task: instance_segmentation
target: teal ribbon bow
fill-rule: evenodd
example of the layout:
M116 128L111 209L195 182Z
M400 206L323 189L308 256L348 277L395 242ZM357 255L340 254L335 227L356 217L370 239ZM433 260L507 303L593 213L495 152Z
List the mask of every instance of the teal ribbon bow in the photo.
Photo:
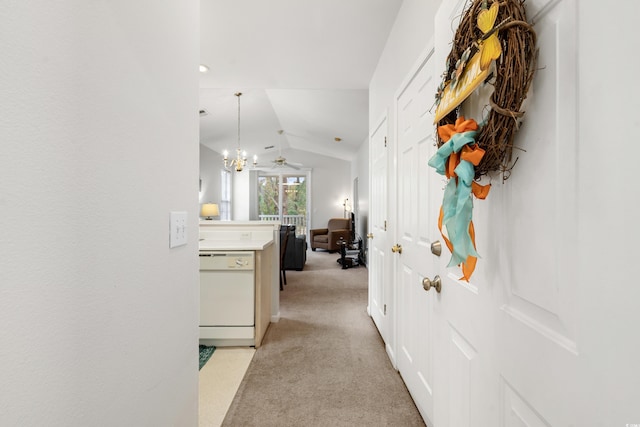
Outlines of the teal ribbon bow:
M471 186L475 173L473 164L468 161L461 159L455 170L458 179L450 179L445 189L443 200L443 224L446 228L449 239L453 247L452 256L448 267L456 266L466 261L469 255L479 258L469 233L469 225L472 219L473 201L471 195ZM429 161L428 165L436 170L440 175L445 175L446 164L450 154L459 152L465 145L475 143L475 137L479 131L469 131L461 133L454 134L449 141L443 144Z

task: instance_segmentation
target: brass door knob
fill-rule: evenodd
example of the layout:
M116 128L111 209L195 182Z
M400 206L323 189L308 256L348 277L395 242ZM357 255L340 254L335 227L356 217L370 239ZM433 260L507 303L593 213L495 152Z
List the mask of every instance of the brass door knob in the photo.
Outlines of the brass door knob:
M372 233L368 233L366 237L370 239L373 239L374 235Z
M392 252L395 253L402 253L402 246L398 244L395 244L392 248Z
M435 289L439 294L441 291L442 286L441 281L441 279L439 275L436 275L433 280L433 281L427 278L423 278L423 287L425 291L429 291L431 288L435 288Z

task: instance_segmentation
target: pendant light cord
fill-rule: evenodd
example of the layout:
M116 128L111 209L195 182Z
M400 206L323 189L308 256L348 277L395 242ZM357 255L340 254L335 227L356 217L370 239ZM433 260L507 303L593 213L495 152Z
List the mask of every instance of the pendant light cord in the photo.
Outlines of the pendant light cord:
M237 135L238 133L237 144L239 150L240 148L240 96L243 94L239 92L235 94L238 98L238 126Z

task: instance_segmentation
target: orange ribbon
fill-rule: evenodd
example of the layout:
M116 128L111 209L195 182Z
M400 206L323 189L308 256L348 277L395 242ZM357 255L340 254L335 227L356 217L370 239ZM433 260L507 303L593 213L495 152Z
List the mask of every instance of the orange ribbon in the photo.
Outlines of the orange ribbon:
M456 133L463 133L469 131L473 131L478 130L478 124L472 119L465 120L463 116L457 118L455 124L450 124L439 126L437 130L438 134L443 141L446 142Z

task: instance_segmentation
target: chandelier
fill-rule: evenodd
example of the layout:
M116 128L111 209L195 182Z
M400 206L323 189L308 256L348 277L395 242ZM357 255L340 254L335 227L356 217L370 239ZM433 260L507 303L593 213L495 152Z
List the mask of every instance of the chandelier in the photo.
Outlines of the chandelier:
M224 166L228 171L230 167L234 167L237 172L241 172L247 163L247 153L241 149L240 144L240 96L243 94L239 92L234 94L238 99L238 120L237 141L236 158L229 160L228 151L224 150L223 154ZM255 167L257 164L257 156L254 155L253 160L253 166Z

